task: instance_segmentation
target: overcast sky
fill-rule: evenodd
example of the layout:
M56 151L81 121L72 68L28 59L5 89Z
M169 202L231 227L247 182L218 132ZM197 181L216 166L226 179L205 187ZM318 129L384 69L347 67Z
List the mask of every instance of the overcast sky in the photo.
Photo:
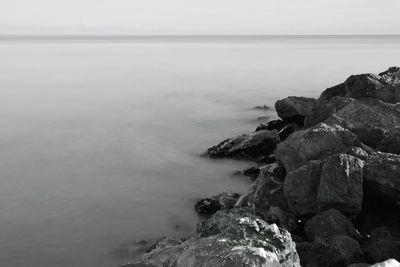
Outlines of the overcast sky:
M129 34L400 34L400 0L0 0L0 34L19 33L45 34L49 33L70 34L78 33Z

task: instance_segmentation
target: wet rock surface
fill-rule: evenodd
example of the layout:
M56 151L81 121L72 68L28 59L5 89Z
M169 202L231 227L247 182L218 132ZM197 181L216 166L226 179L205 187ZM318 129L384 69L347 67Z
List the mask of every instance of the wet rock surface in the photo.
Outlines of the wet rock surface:
M198 200L195 205L195 210L196 210L198 214L205 216L209 216L213 214L219 210L226 209L230 209L234 207L237 201L240 196L240 194L236 193L221 193L221 194L211 197Z

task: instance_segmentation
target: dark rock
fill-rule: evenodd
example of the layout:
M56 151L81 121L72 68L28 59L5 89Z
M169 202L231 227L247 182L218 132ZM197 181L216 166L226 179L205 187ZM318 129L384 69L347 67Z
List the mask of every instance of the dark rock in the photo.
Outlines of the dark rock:
M295 123L289 123L289 124L285 126L282 130L279 131L279 136L281 141L283 141L287 139L290 135L296 131L300 130L302 128Z
M355 264L351 264L346 267L370 267L370 264L366 263L353 263Z
M287 231L279 228L275 225L269 225L258 217L245 210L227 210L223 211L219 211L208 220L200 224L196 234L183 241L166 240L160 243L150 252L142 256L142 263L157 266L174 266L178 267L197 266L209 267L246 266L288 266L300 267L298 256L295 249L295 245Z
M269 130L267 125L263 123L262 123L258 126L257 127L255 131L256 132L264 130Z
M376 148L382 141L386 137L400 125L400 109L395 105L383 102L379 100L371 98L365 98L352 101L341 109L336 112L325 121L326 124L333 125L339 125L349 130L358 136L360 140L371 147Z
M352 75L343 83L325 90L320 96L319 100L327 100L335 96L340 96L354 98L362 98L364 97L375 98L385 102L392 103L400 102L400 68L396 67L389 68L389 70L378 75L372 74L368 74Z
M337 235L347 235L355 239L360 239L361 237L360 233L356 229L349 219L341 213L333 208L329 210L325 211L318 214L306 222L305 227L305 232L308 239L312 241L316 238L326 238L331 237Z
M260 168L258 167L253 167L246 169L243 171L243 175L244 175L251 178L253 180L255 180L258 176L260 172Z
M286 121L291 122L295 122L302 126L304 123L304 118L309 115L312 111L317 101L316 99L312 98L300 97L296 97L292 96L284 99L280 100L275 103L275 108L277 112L279 117Z
M292 134L284 141L278 144L276 149L275 156L280 163L284 166L287 171L292 171L311 160L322 159L338 153L343 153L354 147L361 147L361 143L355 135L349 131L339 126L331 126L321 123L307 129L298 131Z
M346 236L339 236L341 235L323 239L318 238L312 243L302 242L304 243L297 243L296 246L301 262L301 266L306 267L321 267L319 266L329 267L346 266L353 263L363 262L365 259L362 251L358 242L350 237Z
M299 227L299 225L298 221L293 214L279 207L271 207L265 212L260 212L261 217L268 223L271 224L277 224L278 226L283 228L291 232L295 230Z
M290 211L299 216L303 216L310 215L317 213L317 197L320 177L323 164L323 161L310 161L310 162L293 171L289 172L286 177L284 182L283 191L284 195L287 199Z
M237 136L236 138L228 139L215 146L208 149L207 154L212 158L222 158L249 159L256 160L261 157L270 155L275 149L276 145L279 141L279 136L277 131L273 131L261 130L263 131L254 132L249 134Z
M349 98L343 97L333 97L326 101L323 101L319 100L313 110L311 114L306 117L305 122L305 127L310 127L317 124L321 122L323 122L336 112L341 109L354 100Z
M276 161L275 155L274 154L270 154L272 155L260 157L258 160L260 163L267 164L275 163Z
M261 168L259 176L246 193L243 194L236 203L236 207L250 207L255 210L266 211L272 206L278 206L287 209L287 203L286 199L283 194L283 182L285 173L283 167L275 163Z
M391 154L387 153L382 153L378 152L371 155L365 162L364 174L365 192L366 196L372 198L376 198L389 201L398 204L400 201L400 155Z
M198 200L195 205L195 210L201 215L209 216L213 214L219 210L226 209L230 209L234 207L237 201L240 196L240 194L236 193L221 193L221 194L208 198Z
M267 111L271 110L271 107L270 107L266 105L262 105L258 106L255 106L254 109L256 110L260 110Z
M283 121L278 119L279 120L273 120L268 122L266 127L268 127L265 129L270 130L277 130L279 131L285 127L287 123Z
M371 231L371 235L369 239L362 241L362 247L366 255L371 261L376 262L383 261L387 259L393 258L400 261L400 239L392 236L390 231L386 228L378 228Z
M363 196L363 166L364 164L362 160L346 154L339 154L329 158L323 165L321 175L317 198L318 210L326 210L330 208L334 208L349 216L357 215L361 211Z
M363 160L364 161L369 157L369 153L365 150L359 147L354 147L347 151L347 154L359 159Z
M400 128L398 127L397 127L393 129L382 139L377 148L377 150L384 152L396 154L400 154Z

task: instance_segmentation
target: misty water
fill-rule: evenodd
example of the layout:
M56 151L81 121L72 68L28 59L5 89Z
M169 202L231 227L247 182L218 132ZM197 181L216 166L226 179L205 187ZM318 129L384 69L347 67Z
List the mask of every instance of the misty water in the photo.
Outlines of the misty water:
M60 267L83 266L115 266L135 255L136 243L142 240L156 239L164 235L183 236L192 232L198 219L193 207L195 199L226 191L244 192L250 183L247 178L231 175L236 171L253 165L252 163L227 160L212 160L198 156L210 146L228 137L254 130L260 120L275 119L275 113L253 110L252 106L265 104L272 106L275 100L291 95L299 95L317 97L323 89L341 82L351 74L384 71L390 66L400 64L400 37L326 37L286 37L172 38L137 39L133 38L58 39L0 38L0 266Z

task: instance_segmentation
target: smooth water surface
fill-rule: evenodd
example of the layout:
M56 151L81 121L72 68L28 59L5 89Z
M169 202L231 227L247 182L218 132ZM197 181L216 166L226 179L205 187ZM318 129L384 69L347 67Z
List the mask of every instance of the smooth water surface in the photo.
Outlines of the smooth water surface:
M18 267L115 266L135 255L135 243L144 239L154 239L166 235L181 236L192 232L198 219L193 209L193 203L198 198L226 191L243 192L249 185L247 178L231 176L234 171L249 167L253 163L225 160L210 160L199 156L208 147L228 137L253 130L258 124L257 117L275 118L274 113L251 110L254 105L273 105L275 100L290 95L318 96L323 89L341 82L350 74L383 71L393 65L400 65L400 37L345 37L248 38L172 39L165 38L152 40L118 39L39 39L0 39L0 265Z

